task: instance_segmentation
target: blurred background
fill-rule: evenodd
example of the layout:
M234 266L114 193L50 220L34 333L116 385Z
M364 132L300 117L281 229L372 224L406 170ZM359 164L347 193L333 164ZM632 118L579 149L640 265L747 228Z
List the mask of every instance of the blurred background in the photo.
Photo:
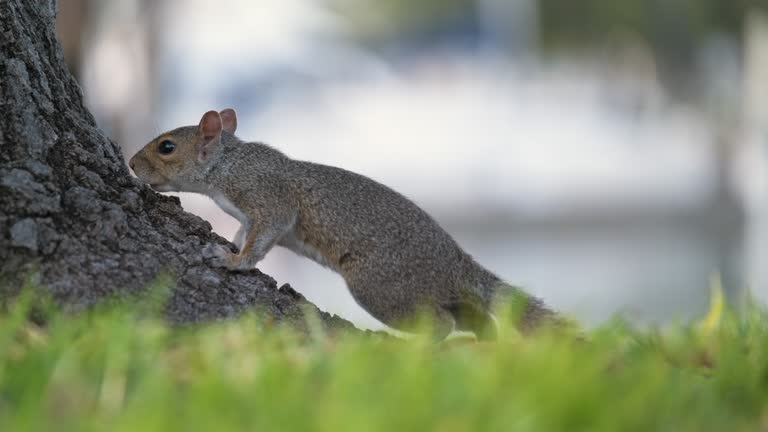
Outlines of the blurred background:
M761 0L297 0L60 0L57 28L70 65L100 126L131 155L161 131L198 122L205 110L233 107L239 112L239 137L266 142L296 158L334 165L364 174L400 191L426 209L483 265L544 299L550 305L590 324L599 323L619 313L641 324L691 319L706 312L712 279L719 275L731 302L738 305L749 294L768 299L768 272L764 266L768 235L766 152L768 141L768 2ZM279 247L259 267L282 283L288 282L320 307L366 328L382 327L353 302L340 277ZM218 233L231 239L238 225L205 197L180 194L184 208L209 220Z

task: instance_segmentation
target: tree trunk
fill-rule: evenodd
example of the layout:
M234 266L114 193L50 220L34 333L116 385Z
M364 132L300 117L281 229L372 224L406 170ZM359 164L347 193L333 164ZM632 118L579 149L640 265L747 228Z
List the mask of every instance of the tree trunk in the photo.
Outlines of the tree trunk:
M0 283L6 295L18 292L25 279L31 276L60 302L78 307L88 307L106 296L141 293L161 274L168 273L176 282L166 309L172 321L183 322L231 316L255 307L277 321L285 321L304 327L304 299L288 287L277 290L275 280L259 271L234 272L213 268L203 261L200 251L205 244L227 242L212 232L210 224L182 210L177 198L159 195L130 176L117 144L103 134L84 105L80 88L66 67L55 34L56 5L54 0L0 0L0 176ZM321 313L321 321L328 325L347 327L346 321Z

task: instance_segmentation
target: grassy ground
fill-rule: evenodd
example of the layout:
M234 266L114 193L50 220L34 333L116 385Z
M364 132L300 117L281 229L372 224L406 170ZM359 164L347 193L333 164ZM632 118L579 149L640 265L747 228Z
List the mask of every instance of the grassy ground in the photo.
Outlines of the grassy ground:
M285 329L270 327L251 315L235 321L190 328L168 328L149 308L138 305L105 308L76 316L48 312L47 325L35 325L29 318L29 301L21 300L0 313L0 431L108 430L113 431L225 431L229 430L278 431L579 431L768 431L768 313L753 307L738 318L725 313L721 318L718 301L709 316L696 325L641 332L615 321L588 333L586 342L576 342L569 336L546 334L525 340L511 336L501 343L481 344L459 339L435 346L428 338L405 341L361 335L325 335L316 330L309 338Z

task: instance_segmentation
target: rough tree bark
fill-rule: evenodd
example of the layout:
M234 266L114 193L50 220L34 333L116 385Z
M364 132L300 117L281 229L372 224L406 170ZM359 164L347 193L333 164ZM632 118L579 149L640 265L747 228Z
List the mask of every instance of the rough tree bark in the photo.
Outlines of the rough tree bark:
M210 224L183 211L177 199L155 193L130 176L118 146L99 130L92 116L84 106L80 88L67 69L55 33L56 3L52 0L0 0L0 177L0 283L6 291L18 291L24 279L33 274L60 302L86 308L108 295L141 293L163 271L175 276L176 286L166 309L171 320L183 322L230 316L255 307L277 320L304 326L303 311L305 301L289 287L277 289L275 281L257 270L236 273L212 268L203 261L199 250L208 242L227 242L212 232ZM348 327L344 320L320 313L323 323L337 327Z

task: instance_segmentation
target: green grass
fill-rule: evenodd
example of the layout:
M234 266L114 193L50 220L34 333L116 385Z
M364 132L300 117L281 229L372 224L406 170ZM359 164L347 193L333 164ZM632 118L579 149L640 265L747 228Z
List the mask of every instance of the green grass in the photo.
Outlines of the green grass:
M480 344L462 339L435 345L427 337L406 341L355 334L326 335L317 329L308 337L284 328L271 326L250 315L228 322L181 328L169 327L144 306L104 307L81 315L35 311L48 316L45 326L30 321L30 301L22 299L0 313L0 431L106 430L111 431L398 431L752 431L768 429L768 313L754 306L739 317L726 313L721 318L718 305L702 324L639 332L617 321L588 332L584 342L567 335L543 334L527 339L511 336L502 342Z

